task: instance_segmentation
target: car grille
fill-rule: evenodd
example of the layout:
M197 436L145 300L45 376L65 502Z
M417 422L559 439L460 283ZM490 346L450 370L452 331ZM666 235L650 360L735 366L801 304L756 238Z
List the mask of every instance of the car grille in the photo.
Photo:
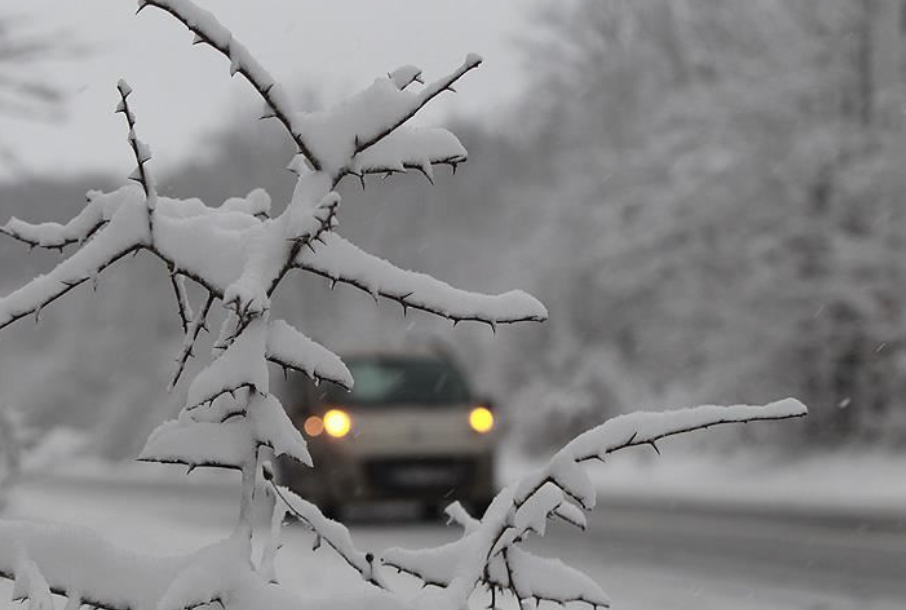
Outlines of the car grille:
M475 460L460 458L444 458L402 459L401 458L371 460L365 463L365 472L369 485L383 490L400 492L429 490L446 491L462 485L470 480L475 468Z

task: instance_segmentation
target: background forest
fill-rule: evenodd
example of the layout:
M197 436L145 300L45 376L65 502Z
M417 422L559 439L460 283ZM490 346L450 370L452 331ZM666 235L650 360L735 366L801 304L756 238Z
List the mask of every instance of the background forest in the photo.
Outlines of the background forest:
M903 137L901 9L896 2L777 0L583 0L542 4L521 45L529 94L505 112L478 122L459 119L453 127L471 154L457 181L438 170L435 187L418 175L367 183L369 214L355 213L365 203L359 185L343 183L342 232L355 243L396 263L475 291L525 287L547 304L552 316L545 325L503 329L494 338L484 329L450 325L351 293L339 297L310 279L278 303L318 339L337 347L407 341L443 341L470 367L481 390L495 397L525 447L547 448L612 415L657 404L764 403L780 396L795 395L811 407L809 420L770 431L799 437L801 446L906 445L906 319L906 211L902 199L906 154ZM0 351L0 396L40 429L62 424L91 432L92 446L109 458L133 457L150 429L175 410L179 400L162 392L180 338L173 308L154 300L168 280L153 264L130 276L113 272L96 286L101 299L80 288L67 307L47 310L39 328L12 328L3 340L19 348ZM263 186L277 199L289 196L294 177L278 170L292 154L275 126L238 121L199 144L193 161L159 180L160 193L214 202ZM0 185L3 214L39 221L68 217L81 207L85 191L117 183L112 176L59 180L24 176ZM22 255L20 245L2 239L0 287L4 293L51 264L54 254Z

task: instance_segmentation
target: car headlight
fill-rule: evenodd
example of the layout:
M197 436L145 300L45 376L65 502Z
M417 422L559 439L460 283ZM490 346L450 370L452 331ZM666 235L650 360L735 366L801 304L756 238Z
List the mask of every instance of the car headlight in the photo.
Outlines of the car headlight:
M340 409L331 409L324 414L323 419L323 426L325 431L331 436L335 438L343 438L351 431L352 423L350 416Z
M475 431L482 434L490 432L494 426L494 415L489 409L483 406L479 406L472 409L469 415L469 423L471 428Z
M310 437L315 437L319 436L324 432L325 426L321 417L314 415L310 416L304 421L303 428L306 434Z

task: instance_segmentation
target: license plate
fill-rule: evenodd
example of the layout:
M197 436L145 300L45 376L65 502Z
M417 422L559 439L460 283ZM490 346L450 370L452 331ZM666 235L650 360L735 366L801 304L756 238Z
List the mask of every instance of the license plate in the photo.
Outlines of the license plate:
M457 484L461 478L460 469L450 465L428 465L412 464L414 465L398 466L389 471L386 476L392 484L407 487L430 487Z

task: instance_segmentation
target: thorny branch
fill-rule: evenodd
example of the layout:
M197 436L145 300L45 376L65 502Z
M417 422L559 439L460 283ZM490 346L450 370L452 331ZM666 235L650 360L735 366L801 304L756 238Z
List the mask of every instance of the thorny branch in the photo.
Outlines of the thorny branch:
M171 389L175 387L185 368L189 359L193 356L193 349L202 330L207 328L206 323L207 317L216 298L214 294L209 292L205 304L188 326L185 332L185 337L183 346L177 359L177 365L176 370L170 382L169 387Z
M355 154L361 153L382 140L414 116L429 102L436 96L445 91L454 91L452 85L470 71L478 67L484 61L478 55L470 54L461 66L450 74L426 86L417 96L417 102L406 112L397 117L386 125L385 128L372 137L361 141L356 141Z
M216 20L213 14L200 8L181 3L173 3L166 0L139 0L139 12L147 6L153 6L170 14L188 28L196 37L195 42L207 44L221 53L230 61L231 76L239 72L256 89L276 117L283 125L294 141L300 154L304 156L315 170L321 170L321 163L308 146L294 120L295 112L280 87L270 75L238 40Z

